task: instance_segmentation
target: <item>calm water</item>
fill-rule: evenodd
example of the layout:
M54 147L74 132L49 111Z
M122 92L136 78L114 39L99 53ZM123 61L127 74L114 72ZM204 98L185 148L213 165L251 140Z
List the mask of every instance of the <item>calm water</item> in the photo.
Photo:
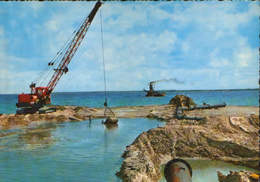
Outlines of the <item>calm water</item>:
M92 120L91 125L89 121L73 123L65 123L51 126L41 127L41 130L37 129L32 129L28 131L19 131L18 134L0 138L0 180L5 179L4 182L12 182L16 181L23 182L56 182L73 181L82 182L119 181L115 174L120 168L122 160L121 156L127 144L131 144L134 139L142 132L151 128L164 125L154 120L144 119L120 119L118 128L107 129L101 124L101 120Z
M204 102L211 104L219 104L224 102L228 105L254 106L258 106L259 101L259 90L255 89L256 90L244 90L222 91L167 91L167 95L164 97L144 97L145 93L140 91L118 92L109 92L109 105L112 106L140 105L166 104L168 103L171 98L178 94L186 95L192 98L197 104L201 104ZM74 92L72 93L54 93L52 96L52 103L60 105L77 105L93 107L103 107L104 99L104 92ZM3 95L0 94L0 113L15 113L16 109L15 103L17 102L17 94Z
M66 123L56 125L44 124L33 126L28 129L20 129L5 131L0 131L2 133L8 133L15 132L15 134L0 138L0 181L9 182L17 181L22 182L60 182L58 181L97 182L104 181L108 182L121 181L114 175L120 168L122 161L121 156L127 145L131 144L136 137L142 132L147 130L164 124L155 120L143 119L120 119L118 128L108 129L101 124L101 120L93 120L90 124L89 121ZM109 92L109 102L111 106L136 105L163 104L168 103L171 98L177 94L184 94L190 96L199 104L203 102L214 104L226 102L229 105L258 105L258 90L243 90L239 91L203 91L167 92L167 97L155 98L145 98L143 92ZM83 93L57 93L53 94L53 104L84 105L98 107L102 107L104 95L102 92L85 92ZM192 163L194 174L193 182L212 181L216 181L216 170L227 172L236 169L238 170L242 168L228 164L210 162L206 163L196 161ZM14 113L17 99L17 95L0 95L0 113Z
M218 182L217 171L219 171L226 175L230 173L228 172L232 170L235 171L246 170L254 172L258 172L256 170L252 170L252 169L241 166L238 166L223 162L219 161L214 161L202 160L198 161L194 160L187 160L191 166L193 171L192 181L195 182ZM164 177L159 181L162 182L166 182L165 178ZM163 165L161 170L162 172L162 177L163 175L163 171L164 167Z

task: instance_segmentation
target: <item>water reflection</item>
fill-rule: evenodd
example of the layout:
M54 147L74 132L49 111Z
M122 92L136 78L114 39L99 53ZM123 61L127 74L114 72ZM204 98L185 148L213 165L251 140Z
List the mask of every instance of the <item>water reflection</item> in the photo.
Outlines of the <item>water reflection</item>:
M110 145L114 145L113 144L116 140L116 133L117 133L116 131L118 127L118 125L104 125L104 150L106 153L109 149Z
M28 127L30 128L11 130L5 131L5 133L2 132L2 136L0 138L0 149L9 149L7 150L14 149L22 149L29 150L39 148L48 147L54 144L55 140L52 136L52 131L56 129L56 124L50 123L45 123L43 124L35 124Z
M52 128L47 128L49 129L38 129L28 130L27 132L20 134L19 134L18 138L18 142L25 145L30 146L30 148L41 147L47 147L53 144L55 140L53 139L51 134Z
M116 124L108 124L106 125L105 126L105 130L108 131L112 131L117 129L118 127L118 125Z
M91 114L89 117L89 129L91 127L92 119Z
M13 135L0 138L0 146L6 146L6 148L0 150L0 168L1 178L5 179L5 182L21 181L22 178L24 181L51 182L56 182L71 181L83 182L88 181L94 182L107 181L120 181L115 174L120 168L122 161L121 156L125 149L125 146L128 145L141 133L157 126L157 124L163 124L153 120L139 118L137 119L120 119L120 123L118 127L108 128L101 124L101 119L92 119L91 125L89 121L83 122L72 122L62 123L55 125L47 125L33 126L29 129L20 131Z

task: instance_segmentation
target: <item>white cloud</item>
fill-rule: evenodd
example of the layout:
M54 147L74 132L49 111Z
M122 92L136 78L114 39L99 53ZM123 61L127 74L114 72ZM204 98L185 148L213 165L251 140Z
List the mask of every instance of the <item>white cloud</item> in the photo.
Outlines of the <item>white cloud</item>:
M143 3L137 3L129 5L125 5L124 3L109 3L104 5L102 10L104 19L106 22L106 28L109 29L113 29L116 27L118 28L118 32L120 31L124 31L136 25L142 26L147 25L147 21L148 22L146 9L143 8ZM120 26L117 25L121 24L120 25Z
M235 9L238 3L228 2L220 2L222 3L214 2L198 2L194 3L191 3L183 9L175 9L176 12L172 18L179 25L183 26L187 26L190 24L199 24L201 29L205 28L210 31L215 31L224 30L229 32L234 31L242 24L246 24L250 19L260 14L259 7L256 3L251 3L248 11L244 12L239 12Z
M239 67L246 67L250 65L250 63L253 63L254 64L257 59L257 49L253 50L248 47L245 47L243 48L237 52L234 56L238 63Z
M165 89L188 89L256 87L255 77L258 71L255 66L258 62L256 49L251 46L246 36L239 33L238 28L246 24L254 17L258 16L259 7L252 2L247 11L238 12L235 3L216 3L212 2L202 3L184 3L184 8L175 2L169 2L167 12L165 8L165 3L152 3L142 2L125 4L121 2L108 2L102 7L104 35L105 56L109 90L131 90L142 89L148 81L166 78L176 78L186 81L184 85L177 85L173 83L161 86ZM78 51L69 66L70 72L62 78L55 91L98 90L103 90L103 79L100 34L99 14L97 14ZM79 23L91 9L94 3L87 4L80 2L75 3L63 2L58 4L61 10L52 12L46 16L46 20L40 24L35 23L26 32L37 40L42 40L44 54L44 58L53 57L65 42ZM17 62L22 62L23 58L12 55L3 55L13 62L8 64L8 68L4 70L0 68L3 75L9 75L8 81L9 85L8 91L15 92L28 85L31 80L37 76L37 70L21 71L10 67ZM40 16L42 6L38 4L34 8ZM21 78L16 85L15 77ZM0 37L5 32L0 28ZM1 45L6 44L2 40ZM0 50L0 54L6 53Z
M42 8L43 8L44 4L43 6L43 2L32 2L34 3L30 2L27 2L26 5L30 7L33 11L37 12L38 11Z
M50 20L49 21L45 23L45 26L48 30L56 32L58 29L59 31L58 27L59 29L58 22L54 19Z
M221 54L218 48L214 49L210 54L210 56L209 61L210 59L209 65L213 67L225 67L230 65L231 64L231 60L229 60L226 58L221 57Z
M7 61L6 56L7 40L5 38L5 32L3 27L1 25L0 27L0 93L3 93L7 91L9 86L9 70L8 59Z
M212 67L224 67L228 65L229 65L229 61L227 59L223 58L212 58L210 64Z

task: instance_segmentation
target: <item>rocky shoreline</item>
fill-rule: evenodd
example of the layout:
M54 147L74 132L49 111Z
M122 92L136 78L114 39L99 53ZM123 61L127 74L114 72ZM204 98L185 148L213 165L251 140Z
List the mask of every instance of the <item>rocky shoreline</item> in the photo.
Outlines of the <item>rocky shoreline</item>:
M124 160L120 170L117 174L124 182L133 182L140 181L153 182L157 181L161 178L160 167L169 160L176 157L187 159L191 158L202 159L219 160L236 164L242 165L259 170L258 162L259 160L258 137L259 121L258 107L228 106L224 108L205 110L184 111L186 115L191 116L206 117L205 121L201 122L186 120L179 120L175 118L170 119L162 115L155 116L155 118L159 118L167 120L166 126L152 129L139 135L131 145L126 147L126 149L122 156Z

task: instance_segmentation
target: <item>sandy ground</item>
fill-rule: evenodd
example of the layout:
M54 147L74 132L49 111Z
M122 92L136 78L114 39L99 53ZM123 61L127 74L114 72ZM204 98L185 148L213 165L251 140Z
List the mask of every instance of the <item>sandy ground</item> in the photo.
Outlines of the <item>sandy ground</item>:
M60 122L68 122L88 120L91 116L92 119L97 118L104 118L104 108L94 108L75 106L56 106L58 111L44 114L27 114L23 115L9 114L0 114L0 129L6 129L29 126L35 122L53 122L51 123ZM173 105L150 105L148 106L135 106L115 107L111 108L112 110L118 118L142 118L146 117L151 118L168 120L174 116L175 108ZM230 116L249 116L252 114L259 115L259 108L252 106L227 106L223 108L213 109L196 110L190 111L185 111L185 114L189 116L213 116L217 115Z

